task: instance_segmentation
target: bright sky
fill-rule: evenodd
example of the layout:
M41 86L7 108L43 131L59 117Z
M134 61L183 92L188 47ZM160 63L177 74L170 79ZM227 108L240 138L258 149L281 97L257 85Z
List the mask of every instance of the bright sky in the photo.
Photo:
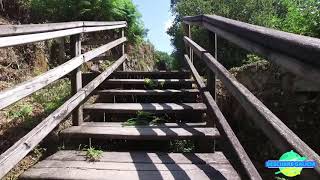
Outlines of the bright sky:
M133 0L133 1L137 6L139 11L142 15L142 19L144 23L146 28L149 29L148 35L148 39L154 44L156 49L161 51L168 52L170 55L174 47L171 46L170 37L167 35L166 30L171 26L173 19L173 18L170 12L170 0Z

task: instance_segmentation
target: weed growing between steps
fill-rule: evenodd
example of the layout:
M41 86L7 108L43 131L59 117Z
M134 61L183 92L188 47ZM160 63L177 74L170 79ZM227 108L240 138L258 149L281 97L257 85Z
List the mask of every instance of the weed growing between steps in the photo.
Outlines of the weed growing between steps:
M144 81L144 86L146 89L150 89L150 90L158 88L163 88L165 83L164 81L162 82L158 82L148 78L145 78Z
M93 147L89 147L91 148L86 149L86 159L91 162L95 162L100 160L102 156L103 151L101 150L96 149Z
M135 118L131 118L127 120L127 121L123 123L123 126L135 126L152 125L156 125L163 124L169 122L165 119L168 119L168 117L166 114L165 117L159 117L152 113L140 111L138 113L137 111L137 116Z

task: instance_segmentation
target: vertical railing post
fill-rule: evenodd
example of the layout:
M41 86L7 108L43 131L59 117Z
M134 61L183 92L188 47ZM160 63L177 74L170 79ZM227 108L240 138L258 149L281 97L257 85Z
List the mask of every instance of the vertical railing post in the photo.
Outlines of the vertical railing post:
M123 43L122 46L122 55L126 54L125 53L125 43ZM124 61L122 68L123 71L126 71L126 61ZM125 37L125 30L126 29L122 28L122 38Z
M191 25L190 24L186 25L188 26L187 32L188 31L187 33L189 38L192 39L192 32ZM190 46L189 48L189 56L192 63L194 62L193 50Z
M81 66L80 66L71 73L71 81L72 93L73 95L77 93L82 87L82 77ZM70 37L71 49L72 57L75 57L81 55L81 36L82 35L78 34ZM78 126L82 124L83 120L83 109L81 105L73 111L72 118L73 126Z
M216 76L208 67L207 74L207 86L208 90L211 94L213 98L217 101L216 88ZM217 59L217 51L218 47L217 46L217 35L214 33L210 31L208 31L209 35L209 51L210 53L214 53L215 58Z

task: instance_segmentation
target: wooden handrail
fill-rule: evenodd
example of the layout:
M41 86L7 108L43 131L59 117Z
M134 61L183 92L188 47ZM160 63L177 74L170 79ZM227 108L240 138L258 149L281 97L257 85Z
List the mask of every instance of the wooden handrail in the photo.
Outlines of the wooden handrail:
M33 25L8 25L0 26L0 35L6 37L0 37L0 48L26 44L52 39L62 37L78 34L90 32L101 31L115 29L123 28L127 26L127 22L82 22L58 23L49 24Z
M0 179L7 173L21 160L36 146L61 122L93 92L99 85L103 82L127 59L127 55L125 54L110 67L102 73L97 77L68 100L60 107L45 119L31 131L7 150L7 151L0 155Z
M61 65L45 73L25 82L10 89L0 92L0 110L12 104L33 93L45 87L55 81L68 74L77 68L84 63L89 61L95 58L109 50L127 41L127 38L123 37L111 42L98 48L76 57Z
M187 17L184 18L184 22L188 24L194 24L199 25L215 33L221 37L251 52L264 56L269 60L283 67L289 71L313 81L316 83L320 83L320 40L316 38L308 37L280 31L272 29L249 24L214 15L201 15L203 16Z
M317 162L317 164L320 164L320 156L314 151L305 143L293 132L276 116L257 98L244 86L236 80L236 78L222 65L209 53L203 50L203 48L199 46L195 46L196 43L190 39L185 37L185 41L187 46L194 48L199 47L193 51L204 52L199 56L206 64L220 79L229 91L233 95L252 118L255 123L279 149L285 152L293 148L301 155ZM320 168L319 166L314 169L320 174Z
M39 33L56 31L69 29L80 28L90 27L109 26L107 27L116 29L120 27L118 26L125 27L127 26L127 23L125 21L105 22L101 22L81 21L78 21L74 22L53 23L41 24L37 24L17 25L0 25L0 29L1 29L0 33L0 37L9 36L23 35L28 34L32 34Z
M223 133L227 139L230 143L233 149L237 155L246 172L246 173L251 180L257 180L262 179L249 157L242 146L240 142L232 130L230 126L222 113L219 108L211 94L206 88L205 84L197 71L195 67L188 56L189 55L185 55L184 58L188 65L197 84L198 88L199 88L202 95L202 96L206 102L207 107L211 117L215 117L218 121L217 125L219 130L219 132ZM213 122L208 122L208 124L213 124Z

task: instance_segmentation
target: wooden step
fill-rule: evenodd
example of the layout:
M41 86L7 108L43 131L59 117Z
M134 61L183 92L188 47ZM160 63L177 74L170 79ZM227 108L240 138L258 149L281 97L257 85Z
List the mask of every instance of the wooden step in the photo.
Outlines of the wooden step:
M167 127L171 128L180 127L193 127L191 128L200 127L207 127L207 123L205 122L201 122L197 123L167 123L156 125L152 125L152 127ZM94 127L124 127L124 123L122 122L86 122L82 124L83 126ZM150 126L139 125L137 126L133 126L136 127L143 128L150 127Z
M115 89L112 89L108 90L100 90L95 92L96 94L105 95L113 95L118 96L125 95L144 96L183 96L190 96L199 94L199 90L195 89L188 89L176 90L172 89L162 90L127 90Z
M112 76L114 78L126 78L135 79L140 78L145 79L143 78L158 79L156 78L170 79L174 78L181 79L186 79L191 77L191 75L190 71L156 71L152 72L140 71L117 71L119 72L114 72Z
M93 110L106 112L113 113L135 113L138 111L152 112L159 113L171 113L189 111L187 112L194 111L201 112L205 112L207 108L205 104L203 103L151 103L97 103L93 104L90 104L84 105L84 110L91 111Z
M108 139L115 139L138 140L170 140L183 139L183 140L187 139L208 138L212 139L220 136L220 134L216 128L202 127L189 127L185 126L167 127L161 126L163 127L151 127L153 126L145 127L136 127L132 126L116 127L110 127L102 125L98 126L100 124L94 124L95 126L89 123L90 124L83 124L80 126L74 126L66 129L61 132L61 136L66 139L75 138L85 138Z
M60 151L45 160L41 161L21 175L20 179L50 179L57 180L61 179L76 180L89 180L93 179L116 180L145 180L190 179L195 180L218 179L230 179L237 180L241 178L221 151L207 154L175 153L157 153L135 152L104 152L98 162L92 162L86 161L86 152L82 151Z
M104 83L109 84L132 85L145 85L145 79L109 79ZM173 84L184 85L188 85L194 82L194 80L190 79L152 79L152 81L156 83Z

